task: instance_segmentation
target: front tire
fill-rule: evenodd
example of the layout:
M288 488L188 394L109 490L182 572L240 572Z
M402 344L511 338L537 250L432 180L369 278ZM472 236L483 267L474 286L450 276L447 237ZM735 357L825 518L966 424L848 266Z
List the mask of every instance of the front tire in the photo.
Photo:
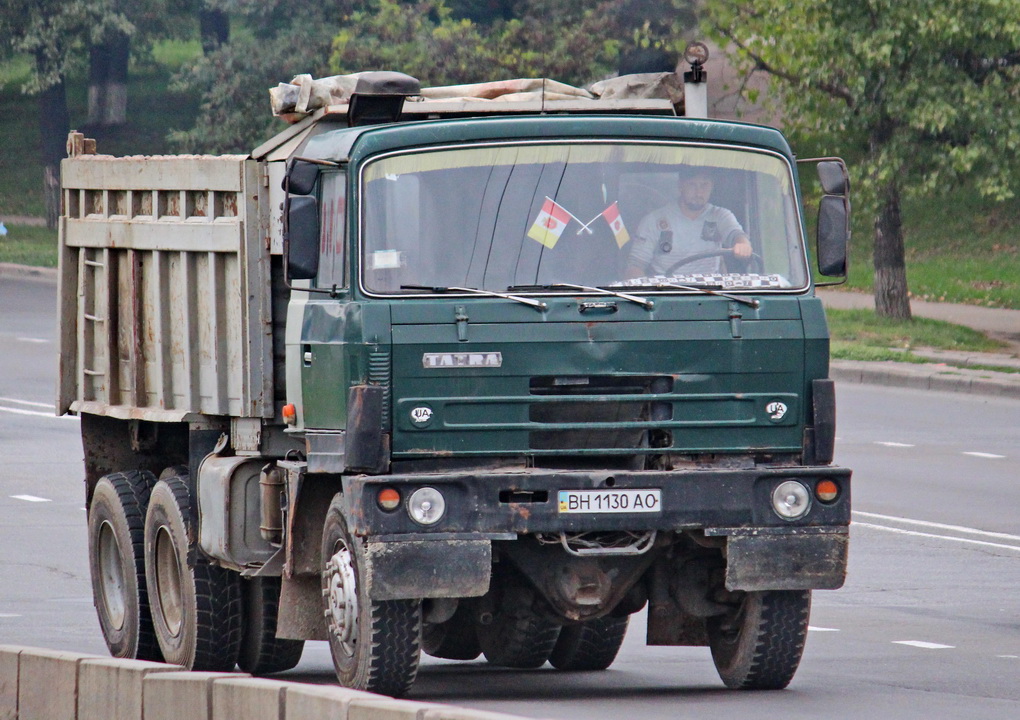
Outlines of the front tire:
M629 622L629 616L623 617L604 617L577 624L563 626L549 660L550 664L559 670L572 671L598 671L607 669L614 661L623 642Z
M328 509L324 526L322 546L323 571L322 582L329 645L338 680L345 687L397 697L407 692L415 680L420 659L422 632L421 600L372 601L362 580L365 576L365 552L363 542L349 532L344 516L342 495L336 495Z
M202 557L196 558L191 566L188 562L189 542L190 492L183 476L171 476L160 480L152 491L145 523L145 557L146 579L151 592L153 621L158 641L166 661L192 670L232 671L236 665L241 637L241 602L239 578L234 572L212 565Z
M777 591L747 592L740 603L731 613L708 620L707 627L712 655L719 675L727 687L734 689L772 690L785 688L792 680L800 663L806 640L810 613L811 591Z
M115 657L155 661L163 660L154 630L145 575L144 550L144 521L151 488L156 478L144 470L109 474L100 478L93 492L90 505L88 530L89 540L89 557L94 601L101 629L110 653Z

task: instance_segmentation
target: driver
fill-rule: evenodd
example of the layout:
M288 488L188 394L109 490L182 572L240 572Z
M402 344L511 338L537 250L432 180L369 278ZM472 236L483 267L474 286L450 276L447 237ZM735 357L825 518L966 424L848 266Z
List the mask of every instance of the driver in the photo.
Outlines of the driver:
M707 167L683 166L678 179L678 200L649 213L640 222L630 256L626 275L628 279L647 276L721 272L722 256L712 256L681 264L669 273L669 269L685 258L701 253L731 249L734 257L744 261L752 256L752 247L747 235L732 212L709 202L714 186L713 174Z

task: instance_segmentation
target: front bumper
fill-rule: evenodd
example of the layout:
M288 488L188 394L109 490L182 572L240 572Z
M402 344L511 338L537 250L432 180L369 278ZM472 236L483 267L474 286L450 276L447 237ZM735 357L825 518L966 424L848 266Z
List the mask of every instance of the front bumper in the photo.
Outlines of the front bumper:
M698 469L670 471L567 471L545 469L411 474L378 476L346 476L343 481L353 533L373 541L424 539L510 539L519 534L625 530L632 531L665 531L770 528L843 528L850 524L850 469L833 466L811 467L766 467L747 469ZM559 490L660 489L661 511L653 513L559 513L557 498ZM829 504L814 500L808 513L795 521L784 520L772 510L771 493L782 481L798 479L812 489L819 480L834 480L840 491L837 499ZM414 489L429 486L441 491L446 501L446 512L437 523L425 527L410 519L406 503ZM378 491L384 487L395 488L403 499L397 510L385 511L376 502Z

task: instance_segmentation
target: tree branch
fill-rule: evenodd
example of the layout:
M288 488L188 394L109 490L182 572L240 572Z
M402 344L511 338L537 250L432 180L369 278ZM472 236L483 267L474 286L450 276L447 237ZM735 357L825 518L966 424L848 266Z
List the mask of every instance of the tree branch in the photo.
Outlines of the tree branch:
M754 61L756 68L776 77L781 78L795 84L802 84L806 82L810 86L831 96L844 101L849 108L853 108L856 100L847 86L821 81L806 81L801 77L772 65L733 35L728 29L716 26L716 30L732 42L749 57Z

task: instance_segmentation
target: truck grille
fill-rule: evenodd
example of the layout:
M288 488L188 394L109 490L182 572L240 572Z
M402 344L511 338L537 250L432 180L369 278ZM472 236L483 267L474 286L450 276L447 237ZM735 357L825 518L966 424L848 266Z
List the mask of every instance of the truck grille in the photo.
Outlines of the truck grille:
M664 446L671 444L668 431L643 428L618 427L622 424L672 419L672 404L667 402L644 400L635 396L670 393L673 389L673 378L666 376L589 376L567 377L539 376L530 379L530 394L538 400L529 405L529 422L556 425L556 429L533 430L529 434L529 447L534 450L619 449Z

